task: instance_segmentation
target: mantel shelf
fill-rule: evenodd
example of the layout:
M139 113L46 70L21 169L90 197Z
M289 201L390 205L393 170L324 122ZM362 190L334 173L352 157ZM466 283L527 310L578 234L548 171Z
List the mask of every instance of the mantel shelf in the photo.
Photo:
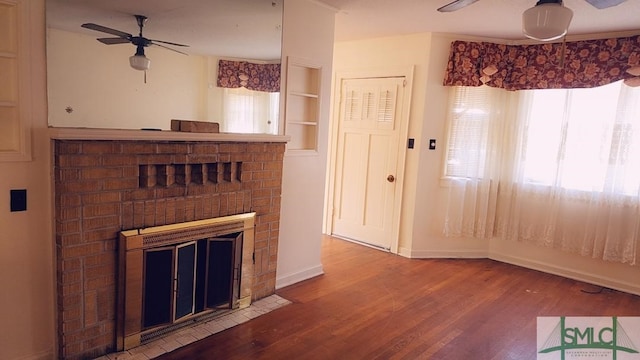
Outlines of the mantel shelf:
M142 130L120 129L78 128L51 127L49 130L50 138L61 140L120 140L175 141L208 141L231 142L289 142L291 136L285 135L255 134L225 133L200 133L180 132L165 130Z

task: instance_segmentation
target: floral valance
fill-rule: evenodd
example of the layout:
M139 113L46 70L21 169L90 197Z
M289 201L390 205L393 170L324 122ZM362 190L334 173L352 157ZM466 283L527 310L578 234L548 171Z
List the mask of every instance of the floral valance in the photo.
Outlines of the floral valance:
M549 43L530 45L509 45L481 42L456 41L452 44L444 82L444 86L479 86L483 84L509 90L560 88L584 88L600 86L623 79L630 85L640 83L640 36L559 43Z
M281 68L280 64L261 64L244 61L219 60L217 86L227 88L235 88L244 87L250 90L269 92L280 92L280 78Z

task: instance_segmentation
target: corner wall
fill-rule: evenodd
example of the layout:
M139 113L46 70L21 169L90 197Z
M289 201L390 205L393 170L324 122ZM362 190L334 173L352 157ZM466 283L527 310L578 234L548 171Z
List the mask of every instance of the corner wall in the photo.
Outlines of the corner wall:
M334 10L312 0L285 0L284 6L282 54L282 69L286 69L287 58L291 56L311 60L322 65L320 113L318 131L318 153L306 155L296 155L285 152L284 160L280 232L276 288L280 288L323 273L320 257L325 178L326 171L330 105L334 32ZM284 114L281 100L281 120ZM281 79L286 85L286 75Z

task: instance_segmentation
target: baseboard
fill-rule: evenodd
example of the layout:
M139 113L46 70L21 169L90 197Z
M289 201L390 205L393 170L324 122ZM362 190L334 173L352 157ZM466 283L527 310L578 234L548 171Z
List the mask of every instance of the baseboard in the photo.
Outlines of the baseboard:
M398 249L398 255L408 258L411 258L411 254L412 250L408 248L400 247Z
M484 251L472 250L441 251L437 250L413 250L405 248L399 248L398 254L404 257L420 259L439 258L486 258L555 275L604 287L621 291L636 295L640 295L640 286L634 284L595 274L582 272L552 264L492 252L490 253Z
M640 286L631 283L619 281L611 278L593 274L586 273L542 262L528 260L523 258L496 253L491 253L490 259L548 273L559 276L600 286L607 288L613 289L640 296Z
M439 250L413 250L405 248L400 248L398 254L404 257L411 258L421 259L438 258L463 258L467 259L488 258L488 252L479 250L449 250L445 251Z
M323 268L321 264L316 266L312 267L293 273L285 275L281 277L277 276L276 279L276 289L278 289L295 284L296 283L302 281L324 274Z

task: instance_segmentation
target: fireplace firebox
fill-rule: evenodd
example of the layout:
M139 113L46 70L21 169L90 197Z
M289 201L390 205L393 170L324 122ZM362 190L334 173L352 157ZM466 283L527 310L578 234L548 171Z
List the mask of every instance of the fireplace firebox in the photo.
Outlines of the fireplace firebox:
M253 269L254 225L255 212L184 223L125 231L120 234L119 278L118 317L118 350L125 350L152 340L178 328L239 308L249 306L251 299L251 276Z

